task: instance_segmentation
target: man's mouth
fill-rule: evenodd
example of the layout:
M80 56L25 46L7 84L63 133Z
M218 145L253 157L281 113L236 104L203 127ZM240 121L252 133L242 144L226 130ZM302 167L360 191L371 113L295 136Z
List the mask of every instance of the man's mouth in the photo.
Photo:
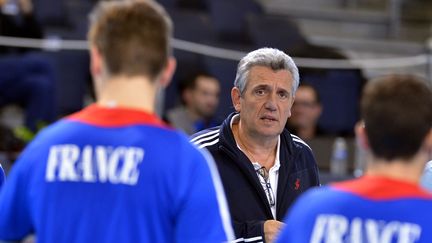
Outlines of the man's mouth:
M265 121L277 121L277 119L275 117L271 116L263 116L259 119L261 119Z

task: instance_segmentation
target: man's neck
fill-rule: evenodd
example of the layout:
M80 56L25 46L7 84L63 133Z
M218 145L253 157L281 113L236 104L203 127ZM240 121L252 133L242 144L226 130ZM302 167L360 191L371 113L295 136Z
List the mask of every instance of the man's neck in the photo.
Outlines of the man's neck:
M365 175L377 176L381 176L399 180L418 184L423 172L427 157L420 154L409 160L400 160L388 161L374 158L372 162L368 163Z
M241 125L240 123L234 123L232 128L234 136L236 141L240 146L243 151L247 153L247 155L252 162L259 162L263 166L264 166L269 170L274 164L276 153L276 148L278 141L278 137L272 138L264 138L255 136L251 136ZM256 159L258 161L252 161Z
M97 103L102 106L117 107L125 107L148 111L149 112L155 112L156 86L151 81L144 77L117 77L109 80L104 81Z

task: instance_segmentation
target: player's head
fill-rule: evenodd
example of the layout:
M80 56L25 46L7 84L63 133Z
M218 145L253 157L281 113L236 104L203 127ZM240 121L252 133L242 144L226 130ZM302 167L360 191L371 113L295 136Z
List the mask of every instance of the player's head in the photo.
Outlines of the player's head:
M91 25L89 30L88 37L92 51L92 71L93 75L102 75L106 77L124 76L128 77L139 76L145 76L154 81L159 77L168 64L171 53L170 42L172 34L172 24L170 19L163 8L155 2L148 0L125 0L123 1L101 1L92 12L90 16ZM99 58L94 58L95 51Z
M426 137L431 137L432 121L432 92L426 81L413 76L405 75L391 75L369 81L364 91L361 103L361 108L362 116L369 145L374 157L390 161L397 159L410 159L421 149L424 144Z

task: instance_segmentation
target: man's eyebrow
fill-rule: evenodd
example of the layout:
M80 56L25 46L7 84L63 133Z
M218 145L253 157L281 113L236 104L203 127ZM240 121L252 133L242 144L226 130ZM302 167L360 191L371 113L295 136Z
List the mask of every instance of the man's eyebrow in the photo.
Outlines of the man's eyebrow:
M253 89L260 89L265 88L265 89L269 88L269 85L267 84L260 84L258 85L253 87Z

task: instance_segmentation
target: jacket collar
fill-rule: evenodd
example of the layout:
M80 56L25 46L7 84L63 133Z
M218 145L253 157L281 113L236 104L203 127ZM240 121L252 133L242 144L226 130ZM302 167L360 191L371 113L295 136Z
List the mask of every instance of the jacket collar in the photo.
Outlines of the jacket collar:
M256 189L260 199L266 209L266 212L269 218L273 218L273 216L265 193L256 174L254 167L247 157L237 146L231 127L231 120L237 113L231 113L223 122L220 128L219 137L220 149L224 150L231 157L233 161L244 173L247 179L253 184ZM279 176L278 185L286 185L290 171L295 171L296 169L293 162L297 152L292 146L295 146L289 132L285 129L280 136L280 144L281 144L279 157L280 163ZM285 210L282 210L286 207L280 202L282 202L281 198L285 197L286 191L285 186L278 186L276 210L279 218L282 219Z

